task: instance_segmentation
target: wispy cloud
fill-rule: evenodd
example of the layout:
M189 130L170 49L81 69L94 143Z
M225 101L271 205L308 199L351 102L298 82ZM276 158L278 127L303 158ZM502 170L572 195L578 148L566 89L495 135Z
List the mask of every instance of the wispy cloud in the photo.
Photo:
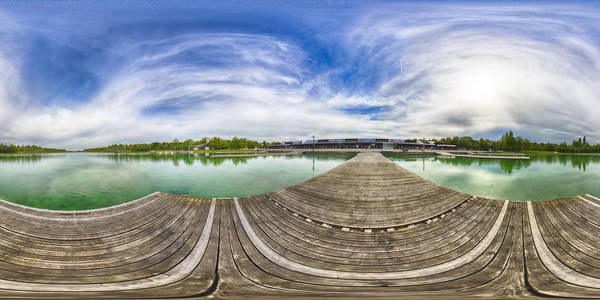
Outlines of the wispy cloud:
M496 7L488 5L483 7L459 6L438 7L434 9L411 11L407 13L379 12L366 16L353 31L351 41L368 49L385 64L394 66L399 72L396 76L384 84L372 98L377 106L384 99L394 104L385 118L399 122L402 126L429 136L468 134L484 134L511 127L535 139L565 139L585 134L600 138L600 120L595 116L599 110L600 87L596 84L600 79L600 54L591 29L597 30L592 17L587 11L573 11L566 7Z
M564 4L516 6L488 4L468 4L460 5L415 3L393 4L386 3L366 6L358 9L327 4L327 9L344 11L343 18L327 18L317 7L299 12L294 8L276 7L280 16L271 27L281 30L258 28L255 19L266 17L243 9L234 18L227 12L208 25L201 8L180 12L184 21L169 17L169 12L152 11L158 20L134 15L136 7L106 8L100 13L80 12L60 22L43 22L44 8L35 13L0 9L0 142L31 143L78 148L117 142L136 142L217 135L275 139L305 138L313 134L320 136L388 136L392 137L441 136L465 134L492 136L509 127L531 138L558 140L585 134L600 142L600 85L599 25L595 22L600 11L594 6L575 7ZM86 18L92 20L80 29L75 25ZM107 17L112 10L127 14Z
M121 68L108 79L100 92L83 105L74 108L57 106L30 107L21 111L14 123L9 126L8 136L17 140L29 140L40 143L54 143L70 145L96 145L116 141L145 141L218 135L231 136L238 135L258 138L273 137L285 137L294 138L315 132L334 134L341 132L353 133L359 126L355 126L356 118L344 115L307 98L304 81L311 79L303 71L304 54L294 46L272 38L259 35L219 34L195 34L151 42L143 41L136 45L130 45L113 55L121 55L124 62Z

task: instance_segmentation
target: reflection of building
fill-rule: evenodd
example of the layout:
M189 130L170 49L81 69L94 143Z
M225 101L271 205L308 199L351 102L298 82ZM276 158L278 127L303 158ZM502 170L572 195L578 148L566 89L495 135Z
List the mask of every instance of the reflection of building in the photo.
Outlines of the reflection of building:
M348 138L344 139L323 139L315 140L314 143L315 149L381 149L385 151L388 150L390 151L394 149L414 149L418 150L422 149L441 150L451 150L456 149L456 145L438 144L431 142L425 143L420 141L416 141L396 139L370 138ZM292 141L270 146L268 147L271 149L313 149L313 140L308 140L306 141Z

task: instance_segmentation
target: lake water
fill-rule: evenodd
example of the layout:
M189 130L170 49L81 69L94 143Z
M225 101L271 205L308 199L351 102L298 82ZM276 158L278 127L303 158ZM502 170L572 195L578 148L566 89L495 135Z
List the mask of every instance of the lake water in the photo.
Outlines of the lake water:
M503 160L459 158L389 156L389 158L405 168L441 185L470 194L495 199L533 201L531 200L547 200L586 194L600 196L600 156L550 155L530 155L531 160Z
M205 197L234 197L265 193L300 183L333 168L342 163L350 157L345 155L289 156L280 156L237 158L207 158L203 156L193 156L125 155L75 153L69 154L6 156L0 155L0 199L32 207L59 210L79 210L106 207L130 201L147 195L156 191Z
M140 198L156 191L205 197L234 197L264 193L300 183L337 166L351 157L346 155L282 156L239 158L209 158L197 156L123 155L74 153L68 154L8 156L0 155L0 199L33 207L60 210L77 210L107 207ZM573 156L541 155L526 161L458 158L387 156L405 168L437 183L467 193L497 199L520 200L545 200L588 193L600 197L600 156Z

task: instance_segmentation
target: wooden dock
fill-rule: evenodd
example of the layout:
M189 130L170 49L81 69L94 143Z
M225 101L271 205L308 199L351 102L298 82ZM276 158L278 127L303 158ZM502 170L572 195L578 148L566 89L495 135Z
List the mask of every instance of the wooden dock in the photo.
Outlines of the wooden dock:
M520 160L529 160L530 158L526 156L520 155L490 155L482 153L473 153L463 154L454 152L442 151L434 151L435 154L444 157L458 157L467 158L490 159L497 159Z
M523 298L563 297L600 298L600 200L590 195L539 202L513 202L479 198L442 187L410 173L377 153L362 153L333 170L298 185L262 195L229 199L208 199L160 193L118 206L90 211L63 212L34 209L2 201L0 207L0 298L157 298L188 297L192 298L281 297L297 298L323 296L346 297L385 296L422 297L437 299L494 298L508 296Z

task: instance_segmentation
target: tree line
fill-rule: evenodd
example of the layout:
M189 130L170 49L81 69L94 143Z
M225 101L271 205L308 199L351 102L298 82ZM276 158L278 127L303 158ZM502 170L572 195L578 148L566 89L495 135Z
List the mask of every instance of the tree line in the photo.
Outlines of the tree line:
M161 151L180 151L193 149L197 146L206 144L212 150L227 150L252 149L265 148L270 145L277 144L277 142L255 141L244 138L235 137L231 139L225 139L218 137L214 137L210 138L204 138L199 140L187 139L183 141L176 139L171 142L160 142L133 144L115 144L103 147L85 149L84 152L138 152Z
M564 153L600 153L600 144L591 145L584 136L574 140L569 144L565 142L559 143L542 143L532 142L527 139L520 137L515 137L512 131L508 131L497 141L483 138L475 139L469 136L455 137L448 137L437 140L433 140L439 143L456 145L459 148L478 150L511 151L548 151Z
M40 146L34 145L20 145L4 144L0 144L0 153L57 153L66 152L66 149L45 148Z
M527 139L515 136L512 131L508 131L498 140L493 140L481 138L475 139L469 136L464 136L448 137L433 141L438 143L455 145L459 148L478 150L511 151L548 151L564 153L600 153L600 144L591 145L584 136L574 140L569 144L565 142L559 143L542 143L532 142ZM139 152L162 151L178 151L191 149L199 145L206 144L212 150L232 150L265 148L272 145L278 144L278 142L255 141L244 138L233 137L232 139L226 139L218 137L208 138L206 137L199 140L187 139L183 141L176 139L171 142L161 142L130 144L115 144L103 147L85 149L84 152ZM66 152L65 149L46 148L35 145L14 145L0 144L0 153L55 153Z

